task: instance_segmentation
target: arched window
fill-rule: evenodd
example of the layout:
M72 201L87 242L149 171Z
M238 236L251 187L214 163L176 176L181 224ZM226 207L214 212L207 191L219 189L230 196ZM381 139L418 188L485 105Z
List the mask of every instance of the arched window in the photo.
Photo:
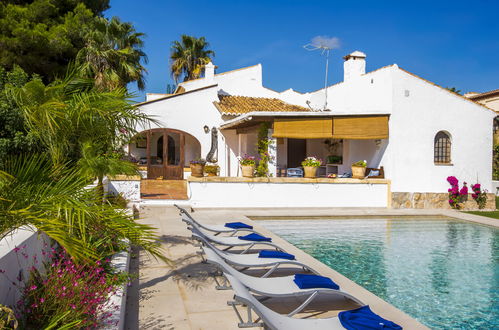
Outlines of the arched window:
M434 139L434 164L451 164L451 138L449 133L443 131L439 131L436 135Z

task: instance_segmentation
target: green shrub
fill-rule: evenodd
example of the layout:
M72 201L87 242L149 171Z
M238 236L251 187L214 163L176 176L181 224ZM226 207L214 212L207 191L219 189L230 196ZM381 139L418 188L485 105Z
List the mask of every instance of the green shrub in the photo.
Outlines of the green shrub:
M112 205L123 209L127 208L128 203L129 201L121 194L113 194L111 193L106 195L106 200Z

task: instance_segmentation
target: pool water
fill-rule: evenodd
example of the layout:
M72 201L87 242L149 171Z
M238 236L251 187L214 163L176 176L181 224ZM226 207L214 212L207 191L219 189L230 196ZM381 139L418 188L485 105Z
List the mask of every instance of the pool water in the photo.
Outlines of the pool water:
M264 220L258 222L265 227L375 294L433 329L499 329L499 229L447 218L402 218L396 219L380 218L348 219L326 220Z

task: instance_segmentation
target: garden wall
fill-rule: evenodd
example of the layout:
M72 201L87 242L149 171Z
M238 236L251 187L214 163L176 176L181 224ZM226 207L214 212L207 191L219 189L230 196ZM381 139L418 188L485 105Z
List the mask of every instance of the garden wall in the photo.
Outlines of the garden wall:
M12 282L18 282L17 278L26 279L29 275L29 270L33 264L36 268L41 267L45 257L41 254L45 244L48 244L48 238L43 234L39 234L34 230L27 227L18 230L0 241L0 271L4 274L0 274L0 304L12 306L19 300L21 294L16 286ZM37 261L33 261L35 256Z
M141 187L140 178L134 178L136 177L128 178L124 177L123 179L114 179L110 180L106 179L104 183L106 193L110 193L116 195L120 194L126 199L130 201L140 201L141 193Z
M448 201L449 197L449 193L421 193L399 192L392 192L392 208L401 209L407 208L424 209L451 209ZM477 210L478 208L477 203L472 198L470 194L467 201L461 204L461 210ZM487 201L485 209L490 210L495 210L495 194L491 193L487 193Z

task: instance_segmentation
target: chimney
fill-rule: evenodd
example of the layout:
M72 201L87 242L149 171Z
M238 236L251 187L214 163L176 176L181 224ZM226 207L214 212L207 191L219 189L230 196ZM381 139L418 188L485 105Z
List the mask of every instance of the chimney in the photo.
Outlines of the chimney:
M350 54L343 57L345 61L344 64L344 82L349 81L357 78L364 74L365 74L365 69L366 63L365 59L367 55L362 52L358 51L354 51L354 52Z
M205 79L208 81L213 81L215 72L215 65L210 61L209 63L205 65L204 76L205 74Z

